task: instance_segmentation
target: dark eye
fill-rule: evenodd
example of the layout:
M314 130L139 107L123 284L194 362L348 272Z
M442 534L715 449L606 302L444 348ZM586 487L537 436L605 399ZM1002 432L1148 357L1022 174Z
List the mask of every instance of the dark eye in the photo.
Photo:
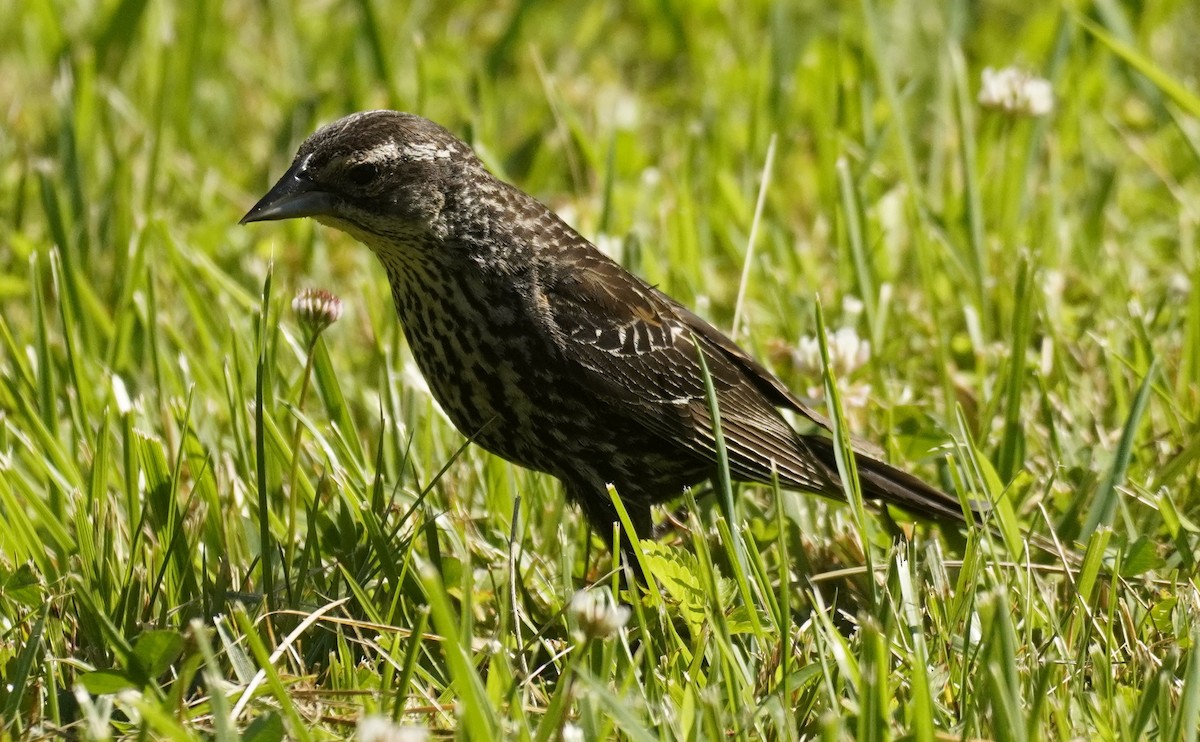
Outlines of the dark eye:
M349 167L346 172L346 178L355 185L360 186L366 186L375 181L378 176L378 167L375 163L369 162L359 162Z

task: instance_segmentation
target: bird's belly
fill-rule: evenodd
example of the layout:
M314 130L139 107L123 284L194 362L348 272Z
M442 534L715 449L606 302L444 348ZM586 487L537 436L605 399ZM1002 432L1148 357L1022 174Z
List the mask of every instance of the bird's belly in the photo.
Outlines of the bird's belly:
M652 432L637 421L617 416L599 400L588 398L577 390L575 380L556 377L544 367L523 375L503 361L493 369L465 364L456 371L425 372L434 396L460 432L490 452L522 466L566 478L584 478L618 485L620 491L637 490L655 501L677 495L683 487L710 477L712 466L678 443ZM479 379L489 377L495 390L489 393Z

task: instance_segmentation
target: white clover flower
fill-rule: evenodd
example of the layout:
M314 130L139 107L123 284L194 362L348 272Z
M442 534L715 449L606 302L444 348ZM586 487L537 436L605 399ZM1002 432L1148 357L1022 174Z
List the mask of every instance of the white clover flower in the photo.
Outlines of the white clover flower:
M818 374L821 370L821 359L818 339L814 336L804 336L799 339L792 354L794 363L801 371L811 374Z
M854 414L866 409L870 401L872 388L871 385L865 382L857 382L845 386L841 391L841 399L843 410L849 414Z
M610 592L604 588L577 591L568 605L568 613L575 624L581 639L607 639L617 634L627 623L631 612L628 607L617 605Z
M328 291L321 289L304 289L298 293L292 302L292 307L300 323L310 338L314 338L340 318L344 307L340 298Z
M871 351L870 342L860 337L854 329L847 327L828 334L826 341L831 369L838 376L848 375L860 368L869 360ZM821 360L819 342L814 335L800 338L793 353L793 361L800 370L815 374L821 372Z
M637 97L624 93L616 96L610 107L611 124L618 130L631 130L636 127L640 118L640 109Z
M357 725L357 738L362 742L425 742L428 738L428 731L422 727L410 725L398 725L385 715L377 714L369 714L360 718Z
M562 742L584 742L585 738L582 728L575 724L568 722L562 727L561 734L561 738Z
M1008 67L998 70L988 67L982 71L982 85L977 99L981 106L1000 110L1013 115L1036 117L1046 115L1052 110L1054 99L1052 86L1049 81L1014 67Z
M858 320L865 308L864 302L860 299L851 295L845 295L842 300L842 311L848 321Z
M839 384L842 409L855 428L865 421L862 417L871 400L872 386L865 382L853 382ZM824 399L825 390L823 386L808 386L804 391L807 396L815 401Z
M828 343L831 363L838 375L847 375L861 367L869 360L871 350L869 341L861 338L853 328L845 327L836 331Z

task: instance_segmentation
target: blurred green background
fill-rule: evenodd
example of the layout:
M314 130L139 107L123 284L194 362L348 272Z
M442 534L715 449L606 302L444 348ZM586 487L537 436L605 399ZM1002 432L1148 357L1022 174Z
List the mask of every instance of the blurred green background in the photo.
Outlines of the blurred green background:
M1196 578L1200 388L1200 206L1200 6L1190 0L1066 2L787 2L473 3L346 1L69 2L28 0L0 12L0 469L0 713L6 733L236 737L241 732L321 737L347 735L366 712L460 736L679 738L841 736L1139 737L1195 738L1200 699ZM365 247L307 222L239 227L236 222L286 167L297 145L320 124L368 107L405 109L440 122L474 146L493 171L541 199L632 270L730 330L761 184L768 182L745 287L741 341L800 393L822 393L796 349L815 332L814 306L870 347L842 380L854 429L929 479L997 502L1003 545L922 532L906 547L885 523L860 531L841 507L747 488L733 525L751 535L752 571L743 573L711 535L726 515L703 503L692 532L660 547L666 597L621 594L638 609L624 640L576 642L566 607L574 591L606 576L610 558L550 481L467 448L434 405L407 354L383 275ZM1020 116L978 104L983 69L1013 66L1050 81L1055 107L1045 116ZM312 395L301 400L309 354L287 304L306 285L340 294L347 311L312 350ZM1090 557L1080 569L1014 571L1020 529L1056 535ZM296 615L344 598L317 626L284 643ZM836 622L820 586L839 578ZM848 577L868 550L878 571ZM283 644L292 651L273 665L265 653ZM257 668L267 680L241 702Z

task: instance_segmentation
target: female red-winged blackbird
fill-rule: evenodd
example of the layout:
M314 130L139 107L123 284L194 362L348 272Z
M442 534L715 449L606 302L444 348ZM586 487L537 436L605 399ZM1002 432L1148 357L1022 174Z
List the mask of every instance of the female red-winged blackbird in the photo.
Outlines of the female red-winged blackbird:
M502 458L557 477L597 531L607 537L617 519L605 486L614 483L641 538L652 533L651 508L715 474L716 447L699 354L703 353L714 386L733 479L770 483L775 472L782 486L837 498L842 496L832 441L821 435L799 435L776 408L792 409L827 428L825 420L794 396L778 379L710 324L605 256L539 201L490 174L468 146L439 125L414 115L385 110L353 114L322 128L302 144L289 170L241 221L248 222L308 217L346 232L371 248L385 267L408 343L438 402L462 433ZM958 501L907 473L861 453L856 457L864 496L939 520L965 521Z

